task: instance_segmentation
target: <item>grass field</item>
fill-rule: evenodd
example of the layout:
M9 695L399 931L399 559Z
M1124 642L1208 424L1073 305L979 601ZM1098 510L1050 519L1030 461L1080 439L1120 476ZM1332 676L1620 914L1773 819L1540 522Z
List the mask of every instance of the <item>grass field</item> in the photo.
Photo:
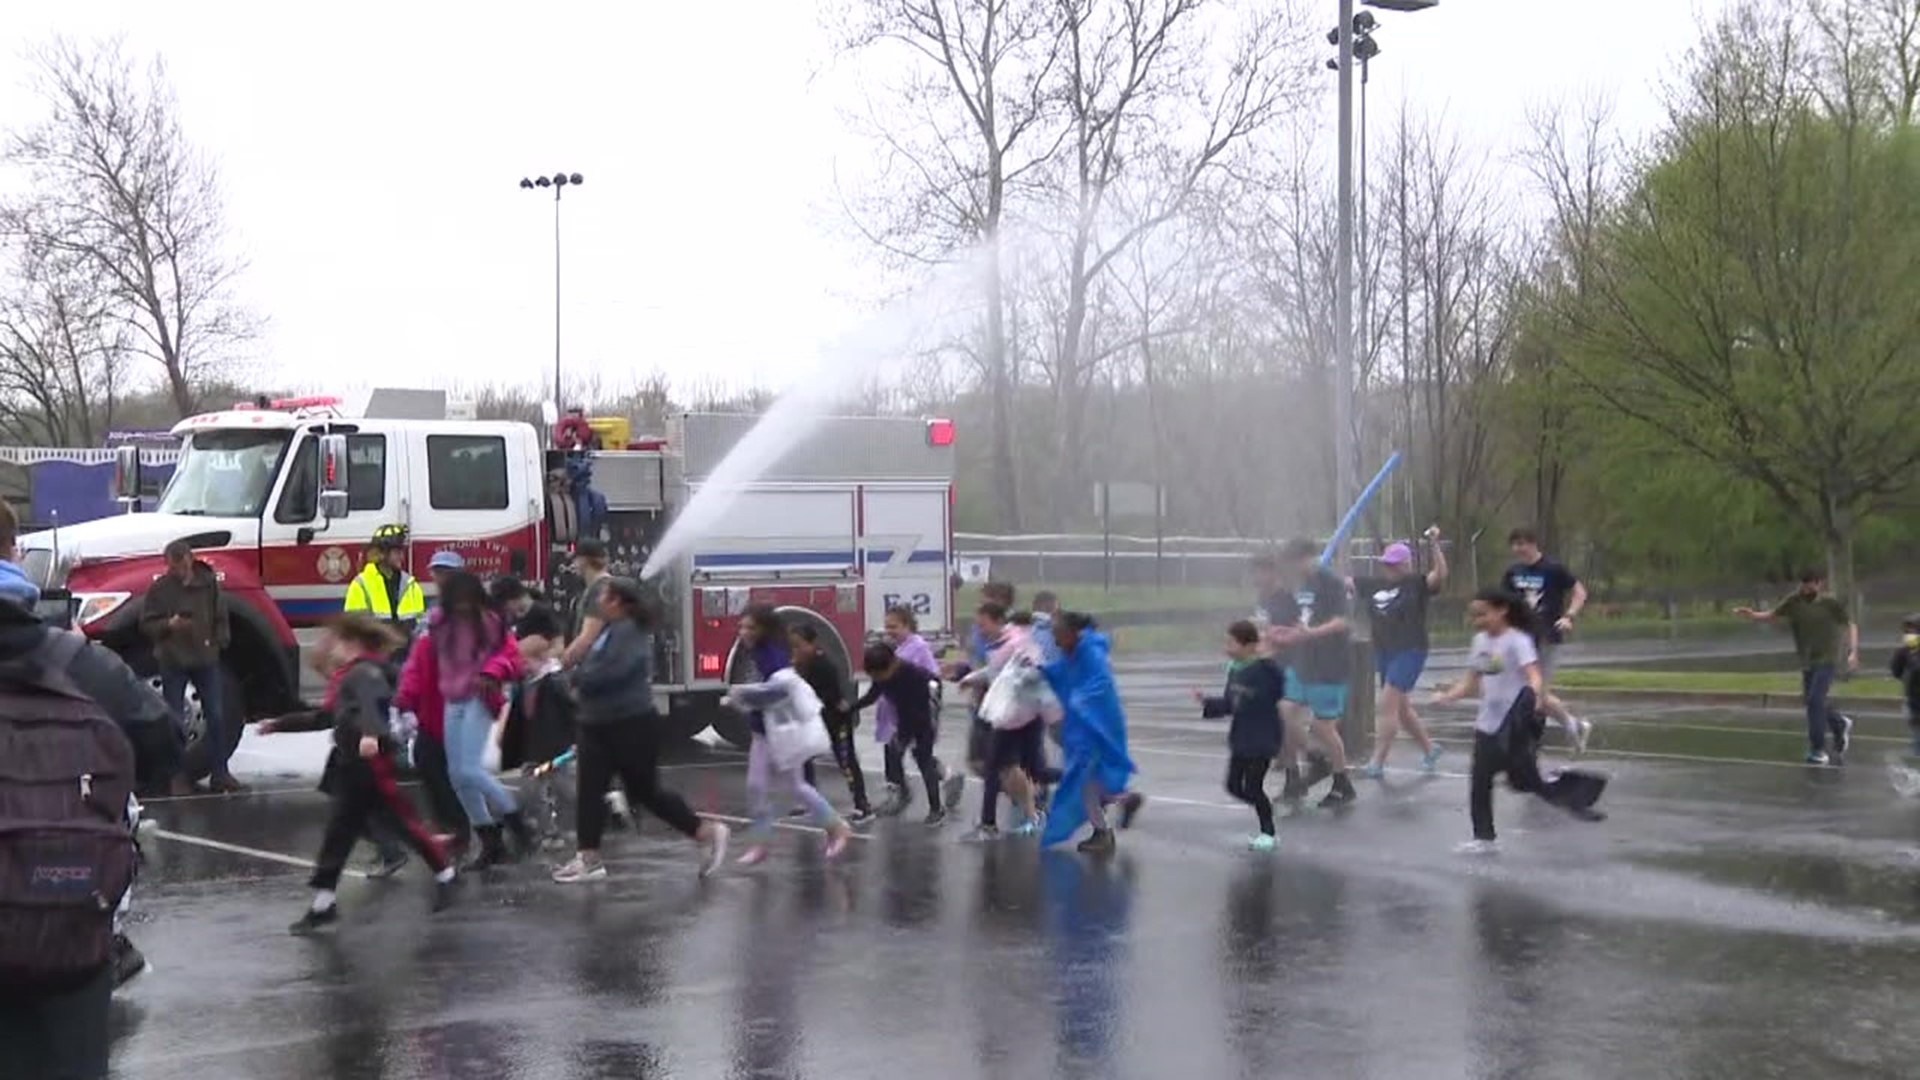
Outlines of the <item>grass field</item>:
M1801 693L1800 678L1797 672L1725 672L1657 671L1608 668L1565 669L1554 676L1554 689L1571 691L1588 690L1601 691L1618 690L1651 692L1773 695L1793 697ZM1881 700L1900 700L1900 687L1894 680L1870 674L1837 683L1834 689L1835 696Z

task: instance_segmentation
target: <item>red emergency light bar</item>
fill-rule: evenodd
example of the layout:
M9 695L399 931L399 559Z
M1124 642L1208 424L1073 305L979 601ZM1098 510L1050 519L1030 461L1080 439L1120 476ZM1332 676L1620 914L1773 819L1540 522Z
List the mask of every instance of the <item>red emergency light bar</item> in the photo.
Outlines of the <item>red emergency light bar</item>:
M927 440L929 445L938 448L948 447L953 445L955 438L955 426L953 421L949 419L930 419L926 422Z
M306 396L291 398L273 399L265 402L264 408L276 411L294 411L306 408L339 407L341 399L334 396ZM234 403L233 411L249 411L264 407L257 401Z

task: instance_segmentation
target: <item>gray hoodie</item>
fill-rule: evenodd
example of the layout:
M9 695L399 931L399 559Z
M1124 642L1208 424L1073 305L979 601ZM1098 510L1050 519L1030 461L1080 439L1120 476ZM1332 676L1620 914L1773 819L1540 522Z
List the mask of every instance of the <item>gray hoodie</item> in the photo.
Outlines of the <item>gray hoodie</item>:
M619 620L606 627L575 670L572 681L579 701L578 722L582 724L603 724L627 720L650 718L656 713L652 692L651 654L653 641L646 630L630 620Z

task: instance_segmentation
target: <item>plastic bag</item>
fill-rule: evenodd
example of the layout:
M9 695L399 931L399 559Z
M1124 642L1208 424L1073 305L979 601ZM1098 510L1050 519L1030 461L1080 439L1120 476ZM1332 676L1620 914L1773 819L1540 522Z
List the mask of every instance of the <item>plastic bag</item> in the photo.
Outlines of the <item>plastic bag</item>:
M994 678L982 700L979 711L981 718L995 729L1019 728L1045 716L1053 694L1040 673L1031 663L1021 660L1008 665Z
M785 699L763 711L766 740L771 760L776 769L783 771L797 769L807 761L831 751L831 738L823 719L821 703L811 687L790 669L781 669L768 682L786 691Z

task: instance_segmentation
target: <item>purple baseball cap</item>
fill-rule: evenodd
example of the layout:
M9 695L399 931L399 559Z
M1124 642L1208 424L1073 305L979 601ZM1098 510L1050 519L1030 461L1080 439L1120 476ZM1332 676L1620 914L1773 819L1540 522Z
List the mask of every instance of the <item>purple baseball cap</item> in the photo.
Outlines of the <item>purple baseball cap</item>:
M1413 552L1407 544L1397 542L1388 546L1383 552L1380 560L1383 565L1396 566L1407 565L1413 561Z

